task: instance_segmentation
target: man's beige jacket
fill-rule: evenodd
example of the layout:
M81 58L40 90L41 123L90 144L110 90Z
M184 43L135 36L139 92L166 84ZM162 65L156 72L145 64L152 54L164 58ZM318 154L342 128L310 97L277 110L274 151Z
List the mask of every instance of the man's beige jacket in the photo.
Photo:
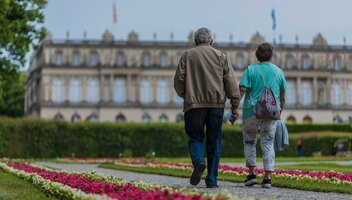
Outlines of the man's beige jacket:
M186 51L182 56L179 61L174 79L174 88L178 95L184 99L184 112L185 112L193 108L223 108L227 97L229 99L233 109L237 109L240 101L240 96L237 81L235 77L235 73L232 67L229 63L225 55L220 51L207 44L200 44L193 48Z

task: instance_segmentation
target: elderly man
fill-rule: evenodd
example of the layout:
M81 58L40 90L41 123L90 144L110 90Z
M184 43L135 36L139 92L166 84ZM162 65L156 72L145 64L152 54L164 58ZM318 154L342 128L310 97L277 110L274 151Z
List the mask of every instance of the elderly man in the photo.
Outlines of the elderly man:
M194 168L190 181L191 185L196 185L200 182L201 176L206 167L204 156L204 147L203 140L206 135L207 168L208 172L205 182L208 188L218 187L217 180L219 160L220 160L221 145L222 125L224 109L224 105L226 101L226 97L229 99L232 106L233 116L232 120L236 120L240 96L238 86L233 69L226 58L225 54L216 49L211 46L213 41L211 31L206 28L199 28L194 35L196 46L184 52L179 62L174 79L174 88L178 95L184 99L185 125L185 130L189 138L188 146ZM206 133L203 132L206 127Z

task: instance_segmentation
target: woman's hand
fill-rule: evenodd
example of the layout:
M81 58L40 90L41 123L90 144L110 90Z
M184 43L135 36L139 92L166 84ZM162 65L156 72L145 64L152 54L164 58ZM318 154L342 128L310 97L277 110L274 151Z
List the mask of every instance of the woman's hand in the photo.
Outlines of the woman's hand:
M232 116L230 120L229 120L232 125L235 123L239 116L239 113L235 110L232 111Z

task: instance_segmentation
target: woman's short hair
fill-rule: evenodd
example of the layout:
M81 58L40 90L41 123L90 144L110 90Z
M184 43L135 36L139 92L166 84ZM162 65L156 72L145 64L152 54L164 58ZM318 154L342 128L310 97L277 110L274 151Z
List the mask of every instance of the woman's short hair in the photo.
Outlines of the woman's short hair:
M263 43L259 45L256 51L256 53L255 53L258 60L258 61L263 62L270 61L273 55L273 46L271 44L267 43Z

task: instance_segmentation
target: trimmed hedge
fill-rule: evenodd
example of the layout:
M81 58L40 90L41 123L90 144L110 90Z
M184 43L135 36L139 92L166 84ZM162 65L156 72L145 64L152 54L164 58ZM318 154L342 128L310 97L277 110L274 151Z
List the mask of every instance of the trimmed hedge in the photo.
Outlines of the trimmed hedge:
M0 157L23 158L43 158L66 157L117 157L120 153L127 152L132 152L133 156L145 156L148 152L155 151L157 156L164 157L175 157L188 156L187 137L184 131L183 124L169 123L150 123L146 124L128 123L119 124L113 123L90 123L86 122L74 123L29 119L15 119L1 118L0 123ZM243 157L243 148L241 128L238 126L230 126L225 124L223 127L222 156L227 157ZM304 138L305 145L304 150L306 155L311 155L313 152L320 151L325 155L331 154L333 144L339 137L318 137ZM300 130L298 127L304 127L301 129L305 131L324 130L333 130L346 131L350 130L350 125L337 125L323 125L324 129L317 125L289 125L289 132L294 132ZM292 138L290 141L291 145L285 151L278 154L284 156L295 156L295 142ZM258 155L260 155L260 146L258 143Z

